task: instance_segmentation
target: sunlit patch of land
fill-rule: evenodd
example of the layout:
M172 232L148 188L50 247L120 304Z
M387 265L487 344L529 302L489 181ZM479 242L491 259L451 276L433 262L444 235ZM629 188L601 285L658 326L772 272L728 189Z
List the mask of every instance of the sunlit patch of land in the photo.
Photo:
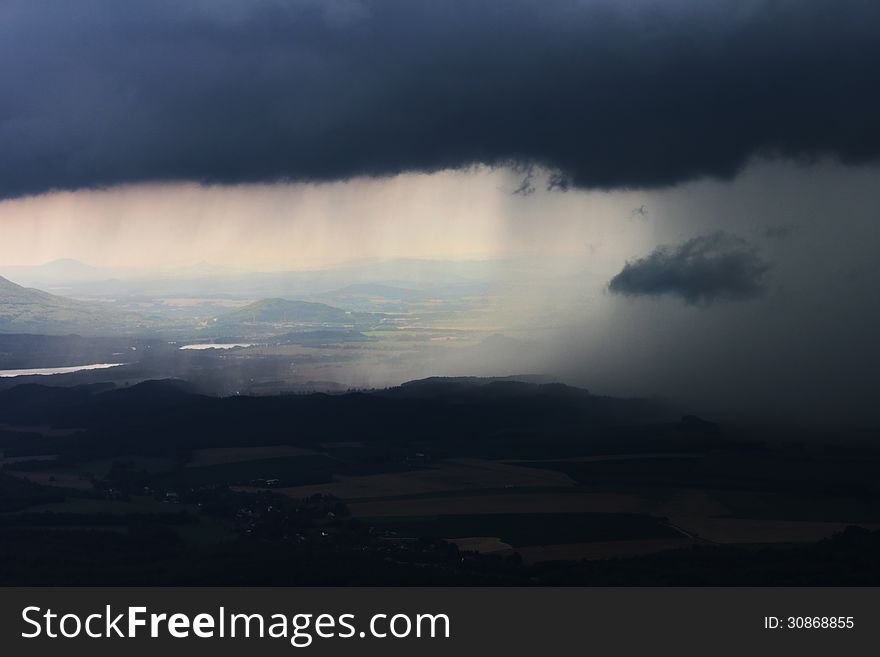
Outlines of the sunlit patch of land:
M448 539L450 543L456 545L460 550L478 552L487 554L500 553L510 554L514 552L514 548L510 545L502 541L497 537L466 537L458 538Z

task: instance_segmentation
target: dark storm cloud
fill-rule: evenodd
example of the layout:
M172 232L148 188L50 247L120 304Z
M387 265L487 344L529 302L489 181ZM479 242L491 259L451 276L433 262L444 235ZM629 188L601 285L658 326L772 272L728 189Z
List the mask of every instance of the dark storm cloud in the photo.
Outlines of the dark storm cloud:
M796 227L790 224L785 224L783 225L774 225L765 227L761 232L762 236L768 239L775 240L787 240L797 233Z
M627 296L646 296L669 295L680 296L687 304L708 304L722 300L746 300L760 295L763 291L763 279L768 267L749 244L741 238L722 232L694 238L673 248L660 246L648 256L626 263L622 271L609 282L609 291Z
M329 180L485 164L540 165L552 171L551 188L662 186L701 176L732 176L753 155L775 155L802 159L829 156L853 163L875 160L880 152L880 84L880 4L871 0L714 0L493 0L197 0L5 0L0 9L0 197L138 181L189 180L230 183L281 180Z

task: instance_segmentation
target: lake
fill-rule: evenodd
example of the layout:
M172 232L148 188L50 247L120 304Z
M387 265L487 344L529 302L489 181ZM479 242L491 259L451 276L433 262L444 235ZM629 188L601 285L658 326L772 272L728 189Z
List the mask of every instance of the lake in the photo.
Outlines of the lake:
M204 343L200 344L193 344L181 346L179 350L195 350L218 349L223 349L244 348L254 346L252 343Z
M67 374L81 371L105 369L121 366L126 363L102 363L96 364L63 367L0 370L0 378L5 378L21 376L50 375Z

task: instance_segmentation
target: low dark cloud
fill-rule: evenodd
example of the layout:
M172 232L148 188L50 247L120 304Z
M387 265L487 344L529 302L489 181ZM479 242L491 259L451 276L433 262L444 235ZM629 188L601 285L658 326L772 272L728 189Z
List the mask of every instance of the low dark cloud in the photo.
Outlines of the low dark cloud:
M849 163L873 162L880 154L880 4L871 0L715 0L361 0L78 0L5 0L0 7L0 197L140 181L188 180L227 183L285 180L330 180L485 164L545 167L553 173L549 187L654 187L704 176L731 177L754 155L810 159L829 155Z
M622 271L609 281L609 290L613 293L628 296L648 296L671 295L680 297L688 304L707 305L717 301L737 301L750 299L762 294L764 277L769 267L749 243L739 237L721 231L710 235L695 237L675 247L659 247L649 255L626 263Z
M520 183L512 193L515 195L529 196L535 192L534 179L535 174L534 167L528 166L525 171L522 179Z

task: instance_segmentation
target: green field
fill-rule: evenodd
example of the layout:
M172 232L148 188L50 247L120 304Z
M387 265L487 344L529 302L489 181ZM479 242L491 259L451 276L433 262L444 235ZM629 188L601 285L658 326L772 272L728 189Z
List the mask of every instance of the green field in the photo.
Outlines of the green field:
M322 455L306 455L292 457L246 461L191 468L184 468L156 477L153 481L155 486L180 487L195 487L246 484L258 481L278 479L278 486L294 486L324 483L330 481L332 473L344 467L339 461Z
M443 515L432 517L403 517L363 519L378 529L396 532L400 537L462 538L477 536L497 537L502 541L516 547L600 541L679 537L680 533L653 517L645 514L601 513L514 513L509 514Z

